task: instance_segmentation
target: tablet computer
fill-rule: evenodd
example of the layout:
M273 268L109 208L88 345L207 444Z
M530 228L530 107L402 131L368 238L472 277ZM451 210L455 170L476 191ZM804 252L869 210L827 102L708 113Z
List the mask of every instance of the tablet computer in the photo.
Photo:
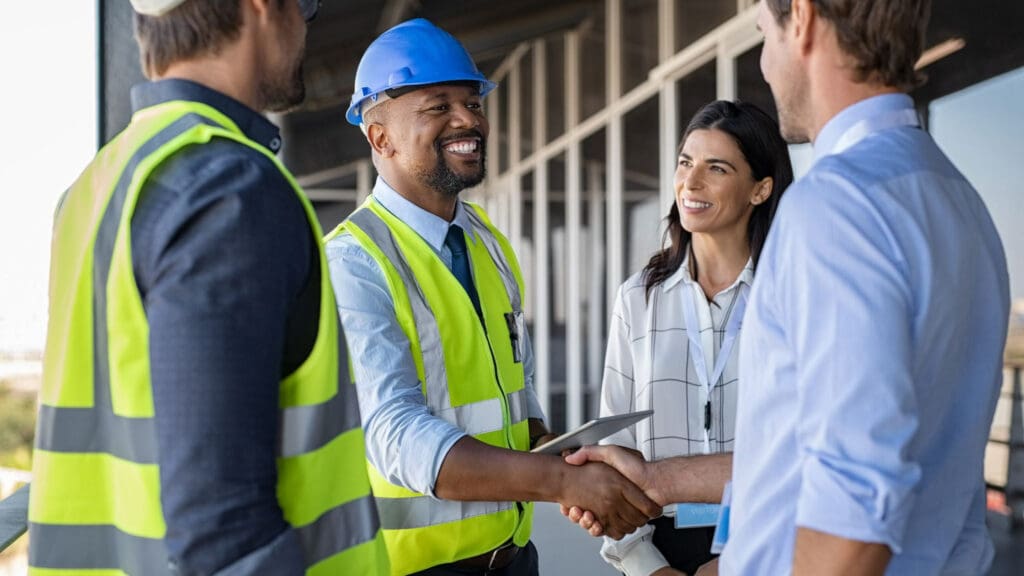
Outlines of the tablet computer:
M558 454L567 449L574 449L588 445L596 444L602 439L614 433L638 422L653 414L654 410L645 410L635 412L604 417L588 421L576 429L561 435L550 441L531 450L533 453Z

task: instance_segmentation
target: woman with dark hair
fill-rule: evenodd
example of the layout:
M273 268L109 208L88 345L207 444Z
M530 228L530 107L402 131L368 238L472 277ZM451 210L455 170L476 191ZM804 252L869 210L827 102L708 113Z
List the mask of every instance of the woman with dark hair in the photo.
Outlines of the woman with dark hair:
M683 134L674 181L675 199L667 216L666 247L654 255L645 268L628 279L619 289L612 317L602 391L601 416L655 408L654 416L603 441L640 451L647 460L733 451L737 390L737 339L748 293L780 196L793 179L788 150L776 123L758 107L744 102L714 101L697 112ZM713 558L710 552L713 527L674 529L674 507L666 507L665 514L619 542L606 538L601 554L609 563L629 576L692 573Z

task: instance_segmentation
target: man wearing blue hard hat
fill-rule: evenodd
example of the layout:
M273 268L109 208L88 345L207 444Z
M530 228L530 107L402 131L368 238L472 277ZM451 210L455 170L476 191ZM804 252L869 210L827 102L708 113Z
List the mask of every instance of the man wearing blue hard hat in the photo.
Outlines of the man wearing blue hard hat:
M488 124L482 110L482 98L496 86L479 72L468 53L454 37L421 18L390 28L370 45L359 64L347 119L365 133L379 174L372 197L326 238L331 279L339 290L338 306L350 348L366 437L370 477L394 574L538 574L537 553L530 541L532 501L551 501L591 510L605 522L614 538L630 532L661 510L635 486L607 465L572 467L559 457L526 452L549 434L533 389L533 357L522 313L523 283L513 249L480 207L458 199L461 191L483 181Z

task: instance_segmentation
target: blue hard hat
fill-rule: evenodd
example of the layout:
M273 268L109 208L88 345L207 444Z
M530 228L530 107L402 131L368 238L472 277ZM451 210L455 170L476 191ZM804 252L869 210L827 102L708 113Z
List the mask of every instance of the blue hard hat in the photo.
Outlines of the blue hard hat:
M349 123L358 126L361 122L361 106L367 99L375 100L382 91L396 88L452 82L479 82L481 97L495 88L496 84L488 80L477 68L469 54L457 39L425 19L418 18L401 23L383 33L367 48L356 71L354 92L346 116Z

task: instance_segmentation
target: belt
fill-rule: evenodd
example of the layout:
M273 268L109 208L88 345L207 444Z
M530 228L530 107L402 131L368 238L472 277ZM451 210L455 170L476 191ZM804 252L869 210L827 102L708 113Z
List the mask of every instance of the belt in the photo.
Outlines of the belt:
M493 550L477 556L450 563L449 566L462 569L466 569L486 571L500 570L508 566L515 559L521 548L515 545L512 541L509 541Z

